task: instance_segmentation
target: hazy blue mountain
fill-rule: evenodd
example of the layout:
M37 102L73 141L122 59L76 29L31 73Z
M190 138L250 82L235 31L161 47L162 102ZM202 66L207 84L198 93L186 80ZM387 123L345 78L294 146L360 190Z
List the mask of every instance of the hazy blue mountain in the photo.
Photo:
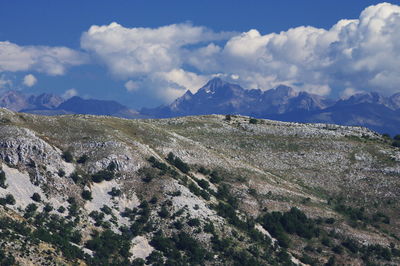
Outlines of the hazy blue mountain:
M6 108L13 111L19 111L21 110L29 107L29 104L27 100L27 96L18 91L11 90L4 93L4 94L0 96L0 107Z
M225 82L218 78L214 78L194 94L188 91L181 97L175 100L172 104L152 109L142 109L141 113L155 118L162 118L178 116L213 114L237 114L253 116L259 118L266 118L291 122L330 123L342 125L364 126L382 133L400 134L400 92L389 97L385 97L376 92L358 93L346 99L334 100L306 92L297 92L293 88L282 85L270 90L264 91L254 89L246 90L238 85Z
M80 114L104 115L128 118L137 118L141 117L137 112L115 101L100 100L92 99L84 99L76 96L66 100L59 96L53 94L27 95L21 92L12 90L6 92L0 96L0 106L15 111L44 115Z
M27 99L30 105L34 107L34 109L52 109L57 108L60 104L64 102L64 100L62 97L52 94L42 93L44 94L37 95L39 96L32 95Z
M39 95L26 95L19 91L11 90L6 92L0 96L0 106L14 111L18 111L22 112L31 110L42 109L53 109L59 106L64 100L62 97L52 94L48 94L44 93Z
M297 93L292 88L282 85L270 90L264 92L258 89L247 90L238 85L222 81L220 78L214 78L201 88L194 94L188 91L181 97L175 100L172 104L152 109L142 109L141 113L147 115L159 118L166 117L211 114L237 114L259 116L270 114L284 113L289 111L300 110L304 110L311 111L326 108L331 102L319 96L303 92Z
M139 116L137 112L115 101L106 100L86 99L76 96L75 96L60 104L55 110L68 113L79 114L105 115L109 116L113 116L129 118L136 118Z
M298 93L289 87L282 85L270 90L264 92L258 89L247 90L238 85L222 81L220 78L214 78L201 88L194 94L188 91L181 97L175 100L172 104L152 109L143 109L141 113L157 117L166 117L207 114L236 114L260 116L271 114L280 114L297 110L305 110L310 111L323 109L332 104L330 101L320 96L304 92Z

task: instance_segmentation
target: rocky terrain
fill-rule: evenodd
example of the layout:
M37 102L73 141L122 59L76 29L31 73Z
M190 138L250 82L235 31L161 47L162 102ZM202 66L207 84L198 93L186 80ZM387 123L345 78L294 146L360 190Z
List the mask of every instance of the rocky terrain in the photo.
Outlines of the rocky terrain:
M210 115L154 120L131 120L111 117L83 115L41 116L13 112L0 108L0 265L360 265L398 265L400 261L400 218L399 213L400 179L400 150L392 145L392 140L365 128L320 124L305 124L256 119L243 116Z

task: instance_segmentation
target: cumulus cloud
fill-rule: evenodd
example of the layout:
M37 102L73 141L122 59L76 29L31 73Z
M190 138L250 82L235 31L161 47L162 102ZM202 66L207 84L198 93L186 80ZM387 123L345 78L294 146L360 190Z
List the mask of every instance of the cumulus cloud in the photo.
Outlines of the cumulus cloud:
M220 61L218 71L238 74L243 82L251 86L267 89L283 83L308 91L323 95L329 94L333 88L343 90L351 87L354 91L365 90L376 90L385 93L392 93L399 90L400 78L400 6L383 3L365 9L357 20L341 20L328 30L311 27L298 27L276 34L261 35L258 31L252 30L230 39L222 48L219 56L213 56Z
M81 65L87 61L87 57L80 52L64 47L33 46L22 46L6 41L0 42L0 72L8 71L12 72L23 71L35 71L45 73L51 75L61 75L65 73L67 67L72 66Z
M78 95L78 93L76 89L72 88L67 90L62 94L62 96L64 99L68 99L73 97L77 95Z
M131 80L128 80L124 85L124 86L126 89L126 90L130 92L138 90L139 88L138 84Z
M187 24L174 24L157 28L126 28L114 22L109 25L101 26L93 26L81 36L81 47L90 53L101 62L105 64L113 75L123 79L129 79L133 78L140 79L140 82L135 83L135 89L144 84L157 84L158 86L151 88L158 89L160 94L165 94L165 91L171 91L167 95L176 95L176 91L180 92L184 91L184 87L192 90L202 85L207 79L193 72L185 70L182 66L188 61L194 48L189 47L204 44L205 42L208 46L210 42L215 41L225 40L232 36L232 33L216 33L204 27L198 27ZM128 89L134 85L128 81L124 86Z
M129 90L135 90L143 88L151 88L167 100L176 95L183 94L186 88L194 92L210 77L219 74L248 88L270 89L280 84L289 85L299 90L303 90L322 95L328 95L334 90L340 90L336 93L343 95L363 90L374 90L389 94L399 90L400 78L400 6L383 3L365 9L357 19L339 21L329 29L323 29L307 26L296 27L279 33L262 34L255 29L242 33L217 33L204 27L198 27L188 24L175 24L157 28L127 28L115 23L103 26L93 26L81 37L81 47L107 66L112 74L126 81L125 87Z
M26 75L25 75L23 79L23 84L28 87L32 87L33 86L37 83L37 79L34 75L30 74Z
M341 96L342 99L346 99L352 96L353 95L363 92L359 90L355 90L354 88L347 88L342 91Z

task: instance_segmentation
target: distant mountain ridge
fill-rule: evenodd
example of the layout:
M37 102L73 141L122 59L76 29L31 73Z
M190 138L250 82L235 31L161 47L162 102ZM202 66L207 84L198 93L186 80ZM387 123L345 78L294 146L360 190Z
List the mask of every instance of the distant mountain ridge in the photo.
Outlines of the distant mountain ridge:
M121 117L126 118L139 118L140 116L137 112L115 101L90 99L85 99L75 96L66 100L59 96L45 93L38 95L27 95L17 91L8 91L0 96L0 106L14 111L44 115L76 114L81 114L104 115Z
M400 92L388 97L383 96L376 92L364 92L353 95L346 99L330 99L303 91L299 92L290 87L284 85L265 91L258 89L245 89L238 85L226 82L219 78L214 78L208 82L194 94L189 90L170 104L152 108L143 108L139 113L115 101L86 99L76 96L66 100L59 96L52 94L26 95L18 91L9 91L0 96L0 106L14 111L45 115L76 114L85 114L115 116L126 118L165 118L194 115L221 114L235 114L291 122L320 123L367 127L380 133L387 133L394 135L400 133Z
M291 111L300 110L305 110L310 111L325 108L331 104L331 101L320 96L304 92L298 93L291 88L283 85L277 87L277 88L266 91L262 91L258 89L247 90L237 85L222 81L220 78L214 78L201 88L193 95L189 90L182 96L169 105L151 109L142 109L141 113L147 115L158 117L167 117L191 115L216 114L237 114L259 116L265 114L279 114Z
M346 99L333 100L314 94L302 91L298 92L292 88L284 85L265 91L257 89L246 90L238 85L229 83L215 77L194 94L188 90L184 95L168 105L150 109L143 108L140 114L156 118L165 118L179 116L214 114L236 114L252 116L258 118L264 118L292 122L323 123L330 123L342 125L364 126L382 133L396 134L400 133L400 92L388 97L383 96L376 92L367 92L355 94Z

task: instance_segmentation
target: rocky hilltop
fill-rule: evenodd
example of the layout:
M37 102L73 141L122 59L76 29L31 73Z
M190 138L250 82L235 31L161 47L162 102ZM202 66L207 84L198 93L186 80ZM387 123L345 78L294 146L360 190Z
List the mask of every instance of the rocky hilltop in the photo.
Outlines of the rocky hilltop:
M387 138L365 128L320 124L289 123L238 116L209 115L155 120L130 120L103 116L71 115L49 117L17 113L0 108L0 264L13 265L165 265L329 265L400 264L400 224L399 209L400 183L400 150L392 146Z

